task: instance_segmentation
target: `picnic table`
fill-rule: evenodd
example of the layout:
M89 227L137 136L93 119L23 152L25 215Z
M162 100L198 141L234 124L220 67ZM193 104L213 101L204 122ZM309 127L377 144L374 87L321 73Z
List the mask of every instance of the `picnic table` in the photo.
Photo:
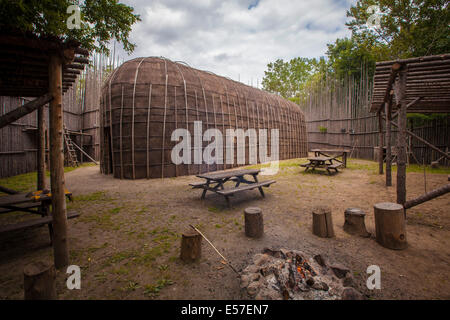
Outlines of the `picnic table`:
M229 207L231 206L229 197L234 195L235 193L258 188L262 196L265 197L263 187L268 187L277 181L273 180L268 180L259 182L257 177L260 172L260 169L243 169L239 170L220 172L206 173L197 175L198 178L206 179L204 182L189 184L195 189L204 189L201 198L204 199L208 190L220 195L224 196ZM235 186L232 188L225 188L225 183L229 181L235 182ZM247 179L246 176L252 176L252 180Z
M341 163L345 169L347 166L347 161L348 155L351 151L347 149L313 149L310 151L314 152L315 156L318 157L323 156L327 157L331 157L334 161ZM330 154L335 154L335 156L331 156ZM341 160L337 159L341 157Z
M329 175L333 173L329 170L335 170L335 173L338 173L338 168L343 165L341 162L335 163L333 163L334 158L333 157L329 157L319 156L320 157L315 157L307 158L309 162L305 164L301 164L301 166L306 168L305 173L309 169L314 170L318 168L325 168Z
M38 226L48 225L50 234L50 239L52 239L53 230L52 229L52 217L49 208L51 204L51 193L41 190L36 192L26 193L21 193L0 197L0 214L3 214L11 212L24 212L41 215L41 218L22 221L18 223L0 226L0 233L8 232ZM79 214L75 212L67 212L67 218L70 219L79 216ZM72 193L66 190L65 191L65 195L71 200Z

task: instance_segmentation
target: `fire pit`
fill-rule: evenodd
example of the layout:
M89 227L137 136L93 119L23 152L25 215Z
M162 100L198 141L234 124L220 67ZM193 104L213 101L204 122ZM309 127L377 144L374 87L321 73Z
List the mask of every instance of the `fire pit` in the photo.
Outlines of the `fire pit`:
M253 259L253 263L248 266L243 270L241 278L241 287L243 292L243 298L261 300L325 300L348 299L363 299L363 297L357 290L353 288L354 281L349 269L341 265L328 265L325 260L321 255L317 255L312 258L308 258L304 253L300 251L280 249L281 250L273 250L266 247L261 254L256 254Z

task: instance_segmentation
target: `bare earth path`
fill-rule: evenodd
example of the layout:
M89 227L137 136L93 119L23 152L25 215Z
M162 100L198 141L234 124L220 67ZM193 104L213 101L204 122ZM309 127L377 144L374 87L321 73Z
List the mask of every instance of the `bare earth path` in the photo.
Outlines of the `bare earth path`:
M179 260L180 234L191 224L196 225L240 271L251 261L251 257L266 247L283 248L301 250L308 254L323 254L329 261L342 263L351 269L360 290L372 299L450 299L450 196L446 195L408 211L407 234L409 246L406 250L396 251L383 248L372 238L360 238L346 234L342 229L345 209L351 207L361 208L367 213L366 224L369 232L374 233L373 205L378 202L395 201L395 187L385 188L383 177L376 174L376 163L353 159L349 168L334 176L310 173L305 174L299 166L300 160L283 161L280 174L270 178L278 181L266 190L266 198L262 199L256 189L236 196L232 200L233 208L227 209L223 198L210 194L201 202L199 190L191 190L187 184L197 180L194 176L151 180L120 180L100 174L98 167L83 167L66 174L67 187L75 196L75 201L68 204L69 209L80 211L81 217L69 221L71 263L82 267L82 289L70 291L65 286L66 273L58 272L58 294L63 299L241 299L239 280L231 270L222 264L216 253L204 242L201 262L186 265ZM52 259L52 249L49 244L47 227L0 235L0 299L19 299L23 297L22 270L27 263L39 259ZM321 239L311 234L311 208L324 204L331 206L336 237L332 239ZM249 206L259 206L264 212L265 236L259 240L250 240L245 237L243 229L243 209ZM365 286L367 266L380 265L382 290L369 291ZM408 200L423 193L423 173L407 173ZM447 184L447 174L427 174L427 190ZM16 216L10 214L0 217L0 224L11 222Z

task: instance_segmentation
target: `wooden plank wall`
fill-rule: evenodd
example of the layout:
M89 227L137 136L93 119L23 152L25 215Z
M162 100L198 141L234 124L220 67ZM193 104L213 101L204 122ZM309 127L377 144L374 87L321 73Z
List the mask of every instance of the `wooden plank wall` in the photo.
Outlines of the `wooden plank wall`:
M112 71L123 63L115 53L109 57L101 54L94 54L90 57L91 62L80 75L77 82L63 95L64 123L67 129L85 134L83 135L72 135L71 138L91 156L96 160L100 159L100 149L99 114L101 87L105 80ZM6 177L29 172L36 170L37 139L37 112L33 112L12 124L0 129L0 178ZM0 116L33 99L11 97L0 97ZM77 151L79 160L88 161L85 156L81 157L81 153ZM48 125L48 107L46 113L46 122Z
M37 111L35 111L1 129L0 130L0 178L6 177L29 172L36 170L37 140ZM64 111L64 122L69 130L79 131L81 123L79 106L69 103L71 92L67 92L63 99ZM0 116L18 107L31 100L30 98L9 97L0 97ZM46 106L45 116L47 128L48 126L48 106Z
M340 79L324 79L307 88L304 100L301 105L306 117L309 150L317 148L347 148L351 150L351 157L372 160L376 160L376 147L378 147L378 120L377 115L369 112L371 98L372 82L367 75L367 71L363 66L359 82L353 78ZM450 115L436 120L425 122L423 126L414 128L408 123L408 129L443 150L450 147ZM409 161L413 163L426 161L427 165L441 157L437 153L414 139L410 139L410 148L413 152L409 156ZM397 129L392 126L392 145L395 146L397 137ZM450 165L449 160L441 160L440 165Z

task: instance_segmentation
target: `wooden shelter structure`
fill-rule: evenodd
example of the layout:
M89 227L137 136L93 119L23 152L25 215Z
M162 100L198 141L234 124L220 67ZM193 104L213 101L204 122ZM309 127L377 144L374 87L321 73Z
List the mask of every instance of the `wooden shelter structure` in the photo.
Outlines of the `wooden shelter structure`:
M373 84L373 94L370 111L378 114L379 124L379 173L383 175L383 166L384 158L382 150L386 147L386 186L392 185L391 168L392 156L391 127L395 125L398 129L396 148L397 158L397 202L408 208L441 195L449 191L449 185L431 192L421 197L422 202L417 199L406 201L406 183L407 135L419 140L445 158L450 159L448 152L439 149L422 138L407 130L407 113L450 113L450 54L438 55L390 61L377 62ZM385 123L385 136L383 132L383 123Z
M39 37L33 34L11 33L0 34L0 96L24 97L37 98L5 114L0 117L0 128L38 109L38 126L39 138L37 174L37 189L42 190L46 188L45 181L45 133L44 106L49 102L49 128L50 146L49 151L50 167L54 259L56 268L61 268L67 265L69 258L67 242L67 218L65 194L63 140L63 121L62 96L72 85L88 60L89 52L81 48L79 43L70 41L64 42L56 38L47 38Z
M171 159L171 151L178 142L172 140L172 132L180 127L190 132L193 160L199 145L202 150L210 143L196 133L195 127L201 121L201 131L205 132L209 129L216 129L220 131L224 140L228 129L257 130L266 129L268 134L267 141L268 152L272 149L271 129L279 129L279 160L303 157L307 156L307 140L305 118L303 113L297 105L278 96L208 72L195 69L181 63L173 62L164 58L149 57L130 60L121 65L106 82L103 88L100 106L101 147L101 171L106 174L113 173L114 177L123 179L158 178L197 174L225 169L249 164L249 153L255 146L258 151L259 142L247 141L244 151L235 148L233 164L216 162L212 164L195 162L178 164L174 164ZM245 163L237 163L236 158L239 151L245 152ZM223 158L230 151L223 142Z

